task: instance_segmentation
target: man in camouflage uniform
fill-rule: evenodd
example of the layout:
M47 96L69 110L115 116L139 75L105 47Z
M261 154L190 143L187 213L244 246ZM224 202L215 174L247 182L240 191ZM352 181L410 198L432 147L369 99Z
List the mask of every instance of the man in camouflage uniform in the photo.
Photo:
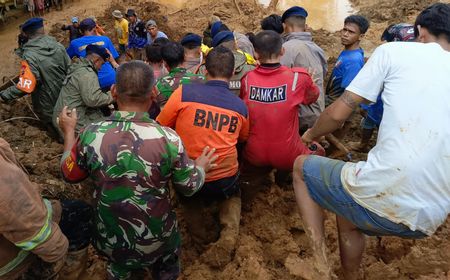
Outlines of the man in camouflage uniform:
M255 66L248 63L246 56L242 52L238 51L237 46L233 32L229 31L223 31L215 35L212 42L213 47L222 46L232 51L235 59L234 69L234 73L229 83L229 88L232 92L238 96L240 95L241 82L241 78L248 72L256 68ZM199 69L199 73L204 74L206 73L206 69L205 65L201 65Z
M75 140L76 111L68 112L65 106L60 116L60 126L64 133L65 142L61 168L65 179L72 183L80 181L90 176L96 183L94 195L96 206L94 221L94 246L108 258L107 268L109 279L128 279L133 271L139 270L152 266L153 279L176 279L180 271L179 262L180 236L177 226L176 216L170 204L168 181L172 180L174 188L186 196L192 195L200 189L204 182L205 174L212 166L216 158L213 154L215 150L206 147L202 155L195 162L189 159L179 137L173 130L159 125L149 117L147 111L151 104L151 93L154 82L153 72L149 66L139 61L132 61L119 67L117 74L117 83L112 89L112 94L120 109L105 121L90 124Z
M157 102L161 109L162 109L173 92L174 90L178 88L180 84L187 84L200 82L204 82L205 78L203 75L195 74L188 72L186 68L182 67L184 60L184 47L179 43L171 42L162 47L161 52L163 58L164 64L169 71L169 74L159 79L156 84L157 96Z
M70 60L63 45L59 43L52 37L45 35L42 18L33 18L22 24L22 30L28 41L19 48L17 53L22 60L19 81L17 84L6 89L0 93L0 101L7 102L24 96L30 93L32 100L33 110L47 128L53 132L52 119L53 109L57 100L65 77L70 64Z
M106 93L102 92L98 79L98 71L102 66L110 57L105 48L95 45L88 45L86 48L86 58L80 57L78 62L71 65L69 72L65 80L59 97L54 108L53 119L55 126L57 126L57 118L65 105L72 109L77 109L77 113L78 119L76 129L78 133L82 128L91 123L97 121L101 120L105 117L100 109L100 107L113 103L113 99L110 92Z

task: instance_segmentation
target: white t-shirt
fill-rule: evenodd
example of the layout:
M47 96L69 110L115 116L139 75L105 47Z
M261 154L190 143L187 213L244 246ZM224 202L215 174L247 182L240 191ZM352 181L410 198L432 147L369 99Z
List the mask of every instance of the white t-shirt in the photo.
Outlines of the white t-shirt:
M347 163L342 170L341 179L344 186L357 203L375 213L396 223L401 223L413 230L418 230L428 235L432 235L444 221L450 212L450 54L435 43L393 42L378 47L367 63L346 89L374 103L381 91L384 111L376 146L370 151L366 162Z

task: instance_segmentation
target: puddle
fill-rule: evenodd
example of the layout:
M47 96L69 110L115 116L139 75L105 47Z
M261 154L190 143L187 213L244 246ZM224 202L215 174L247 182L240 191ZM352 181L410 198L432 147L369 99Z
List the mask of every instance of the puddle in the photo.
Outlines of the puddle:
M353 12L350 2L347 0L280 0L278 3L277 8L280 12L280 14L287 9L293 6L300 6L306 9L308 12L307 24L314 29L323 28L330 31L335 31L340 30L343 26L344 19ZM259 2L266 6L270 4L270 0L260 0Z
M351 5L349 0L279 0L277 7L280 15L284 11L292 6L302 6L308 11L309 15L307 19L308 25L314 29L323 28L330 31L336 31L342 28L344 19L353 12ZM178 9L182 8L184 4L188 5L193 2L197 2L202 0L159 0L163 4ZM259 0L257 1L265 6L269 5L271 0ZM245 0L237 0L240 1L247 1Z

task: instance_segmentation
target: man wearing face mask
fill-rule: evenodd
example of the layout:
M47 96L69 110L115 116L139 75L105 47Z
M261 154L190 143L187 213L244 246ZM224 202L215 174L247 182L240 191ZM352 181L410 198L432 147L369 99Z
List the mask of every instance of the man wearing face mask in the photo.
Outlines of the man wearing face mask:
M113 99L110 92L104 93L101 89L98 80L98 72L104 63L110 59L110 55L105 48L95 45L88 45L86 48L86 58L81 58L69 68L68 74L63 84L60 95L56 103L53 114L53 122L56 127L59 124L57 118L65 105L71 109L76 109L78 116L76 130L78 132L84 127L89 124L96 121L102 120L104 116L99 108L112 103Z
M27 95L31 95L33 108L34 111L41 121L50 132L54 132L52 121L53 108L59 95L60 90L70 64L70 60L66 53L64 46L57 42L53 37L45 35L42 18L32 18L25 22L21 28L22 34L21 43L22 45L15 51L22 60L19 75L19 82L0 92L0 101L5 102L11 101Z

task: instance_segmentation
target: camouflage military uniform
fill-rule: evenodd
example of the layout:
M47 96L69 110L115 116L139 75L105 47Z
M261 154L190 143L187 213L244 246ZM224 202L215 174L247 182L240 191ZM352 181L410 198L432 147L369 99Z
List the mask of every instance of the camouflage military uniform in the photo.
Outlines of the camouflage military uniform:
M156 87L158 91L157 102L161 109L162 109L173 92L174 90L178 88L180 84L188 84L196 82L202 82L206 79L203 75L190 73L184 68L179 67L171 69L169 74L161 78L157 82Z
M104 121L88 125L80 135L71 152L66 152L61 162L61 168L65 179L70 182L77 182L89 176L96 181L94 196L96 203L96 214L94 218L94 244L98 250L108 257L108 273L116 279L127 279L132 272L152 265L154 279L176 279L179 273L178 257L180 245L180 235L177 228L176 216L170 204L168 182L171 178L176 190L187 196L193 195L204 184L205 171L188 158L180 138L173 130L159 125L145 113L124 112L118 111Z

